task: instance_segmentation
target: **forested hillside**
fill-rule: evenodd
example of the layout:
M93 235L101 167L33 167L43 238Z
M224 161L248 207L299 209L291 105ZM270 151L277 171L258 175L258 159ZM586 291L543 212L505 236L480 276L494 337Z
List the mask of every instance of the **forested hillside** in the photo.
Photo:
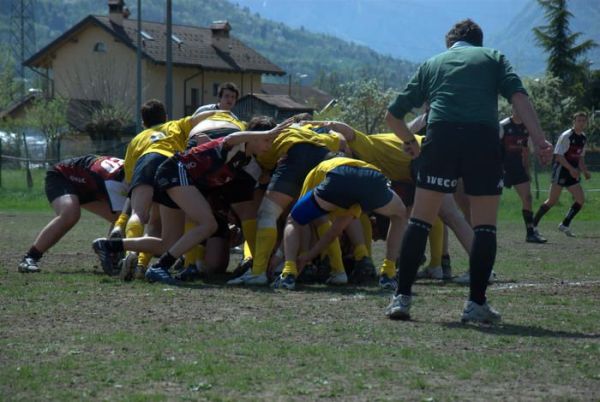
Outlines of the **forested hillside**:
M265 19L245 8L224 0L178 0L173 2L173 20L175 24L207 26L213 21L227 19L233 27L232 34L267 57L290 73L296 79L303 75L303 83L319 81L323 84L342 82L361 77L377 77L386 86L398 87L414 72L415 64L380 54L364 46L344 41L330 35L313 33L303 28L294 29L280 23ZM36 0L35 15L36 25L37 47L40 48L71 26L89 14L107 14L108 10L107 2L103 0ZM165 0L143 0L142 15L144 20L165 21ZM3 12L0 21L0 37L5 44L9 38L9 17L11 0L0 0L0 8L8 12ZM130 0L125 2L132 12L131 19L137 16L136 1Z

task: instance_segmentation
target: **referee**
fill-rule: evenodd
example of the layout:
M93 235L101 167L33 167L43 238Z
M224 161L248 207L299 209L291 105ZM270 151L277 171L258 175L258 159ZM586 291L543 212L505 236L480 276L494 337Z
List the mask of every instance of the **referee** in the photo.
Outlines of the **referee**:
M432 223L437 215L444 194L454 192L459 178L463 179L465 193L469 196L474 237L470 255L470 294L464 308L461 320L490 323L499 322L501 317L486 301L487 281L494 264L496 253L496 224L499 201L503 186L501 148L498 131L497 99L499 93L513 104L528 130L540 161L545 164L552 156L552 147L545 139L535 112L520 79L502 54L494 49L482 47L483 33L480 26L468 19L456 23L446 35L446 51L424 62L402 92L388 108L385 121L405 145L405 150L415 158L420 155L416 186L415 202L401 248L398 274L398 287L384 313L391 319L410 319L411 289ZM402 118L412 109L421 106L426 100L430 106L426 137L421 146L407 128Z

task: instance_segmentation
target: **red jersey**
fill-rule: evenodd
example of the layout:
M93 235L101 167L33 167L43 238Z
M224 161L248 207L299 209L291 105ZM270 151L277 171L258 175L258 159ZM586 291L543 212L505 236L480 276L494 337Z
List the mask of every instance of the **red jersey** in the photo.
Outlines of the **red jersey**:
M238 144L230 148L226 147L224 141L226 137L222 137L194 147L182 153L178 153L173 157L184 166L193 184L203 188L209 189L221 186L232 180L240 170L250 163L251 157L246 155L244 143Z

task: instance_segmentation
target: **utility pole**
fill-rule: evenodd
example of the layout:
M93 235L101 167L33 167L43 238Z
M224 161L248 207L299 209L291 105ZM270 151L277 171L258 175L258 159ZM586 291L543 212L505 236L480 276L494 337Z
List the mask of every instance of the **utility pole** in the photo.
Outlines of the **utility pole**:
M170 119L174 119L173 112L172 98L173 80L172 53L172 0L167 0L166 5L166 63L166 92L165 99L166 103L167 113Z
M26 84L26 71L23 62L33 55L36 49L36 44L34 18L34 14L35 0L11 0L10 28L10 41L12 53L15 61L18 67L18 74L21 81L21 90L23 97L27 92Z
M137 40L136 63L136 78L137 82L136 87L136 133L142 132L141 115L142 93L142 34L141 36L142 26L141 21L142 17L141 0L137 0L137 10L138 14L137 19Z

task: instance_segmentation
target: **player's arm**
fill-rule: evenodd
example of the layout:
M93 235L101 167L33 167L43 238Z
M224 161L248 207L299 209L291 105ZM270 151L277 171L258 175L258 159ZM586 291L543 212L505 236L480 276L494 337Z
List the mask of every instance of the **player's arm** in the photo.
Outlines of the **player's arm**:
M404 151L409 154L413 159L420 155L420 145L416 139L414 135L409 129L403 119L399 119L393 115L388 111L386 113L385 120L387 124L394 133L404 144Z
M577 179L579 176L579 170L569 163L567 159L563 155L559 154L555 154L555 159L560 165L566 169L573 178Z
M352 127L345 123L336 121L309 121L314 126L323 127L329 130L334 131L342 135L346 141L353 141L355 137L355 131Z
M300 258L304 261L310 261L319 256L324 249L328 247L330 243L334 241L338 237L339 237L344 230L350 223L355 217L351 215L345 215L336 218L332 225L307 252L302 254Z
M268 137L274 138L278 135L285 129L289 127L293 122L291 119L289 119L279 124L270 130L262 131L242 131L230 134L225 137L224 142L227 146L233 146L241 143L246 142L251 139L257 139L265 137L270 138Z

